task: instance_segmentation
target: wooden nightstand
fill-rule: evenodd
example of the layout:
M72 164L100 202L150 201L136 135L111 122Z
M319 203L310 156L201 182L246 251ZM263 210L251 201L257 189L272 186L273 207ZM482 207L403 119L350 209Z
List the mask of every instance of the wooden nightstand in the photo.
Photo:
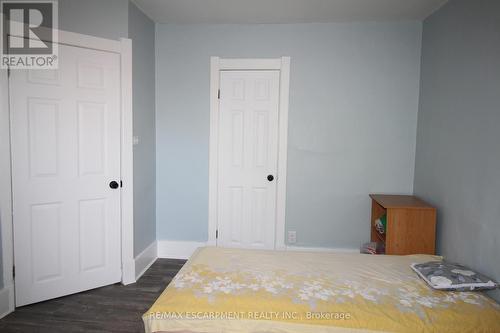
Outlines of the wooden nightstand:
M414 196L404 195L389 195L371 194L372 202L371 225L371 242L383 242L385 245L385 253L391 255L424 254L435 254L436 209L418 198ZM387 226L385 234L379 234L375 228L375 221L385 214L387 214Z

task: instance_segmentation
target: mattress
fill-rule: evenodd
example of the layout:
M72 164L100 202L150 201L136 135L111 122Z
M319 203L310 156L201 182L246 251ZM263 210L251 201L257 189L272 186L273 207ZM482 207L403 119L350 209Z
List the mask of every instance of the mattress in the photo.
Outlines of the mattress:
M442 259L440 257L425 255L395 256L380 256L344 253L293 252L233 249L208 247L198 249L179 272L147 313L143 316L146 332L221 332L244 333L270 332L310 333L369 332L500 332L500 307L496 302L480 292L449 292L432 290L410 269L410 264Z

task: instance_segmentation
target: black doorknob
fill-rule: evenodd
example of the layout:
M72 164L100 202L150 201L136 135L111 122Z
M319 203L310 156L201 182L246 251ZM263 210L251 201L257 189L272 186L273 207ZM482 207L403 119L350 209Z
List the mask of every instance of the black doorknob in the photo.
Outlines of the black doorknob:
M115 189L117 189L119 186L118 182L114 181L111 181L109 184L110 188Z
M274 176L272 175L268 175L267 178L267 180L271 182L272 181L274 180Z

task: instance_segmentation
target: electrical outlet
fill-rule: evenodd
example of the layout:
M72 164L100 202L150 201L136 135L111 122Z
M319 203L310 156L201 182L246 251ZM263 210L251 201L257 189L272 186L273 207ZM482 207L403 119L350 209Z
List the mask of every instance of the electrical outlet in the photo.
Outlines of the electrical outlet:
M139 143L139 136L133 136L133 145L138 145Z
M297 241L297 236L296 231L288 231L288 243L291 244L295 244Z

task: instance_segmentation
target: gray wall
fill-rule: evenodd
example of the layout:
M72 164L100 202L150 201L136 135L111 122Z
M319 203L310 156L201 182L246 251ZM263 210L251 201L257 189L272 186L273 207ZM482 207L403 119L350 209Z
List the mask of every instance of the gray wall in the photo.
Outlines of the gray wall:
M128 0L59 0L59 29L89 35L112 39L117 39L128 36Z
M400 23L361 23L282 25L157 25L157 230L157 239L203 241L207 240L209 104L209 57L215 55L223 57L268 57L291 56L291 71L286 229L297 231L297 245L356 248L369 237L370 192L412 193L413 189L414 161L420 65L421 22Z
M128 28L129 36L133 41L133 106L134 110L133 121L133 128L134 136L139 136L139 143L134 146L134 251L136 256L156 239L156 200L155 195L156 177L155 122L155 24L130 1Z
M500 252L500 2L496 0L453 0L425 21L423 29L422 73L416 157L415 193L438 207L438 251L448 259L466 264L500 280L499 256ZM500 295L498 291L495 296L499 301Z

